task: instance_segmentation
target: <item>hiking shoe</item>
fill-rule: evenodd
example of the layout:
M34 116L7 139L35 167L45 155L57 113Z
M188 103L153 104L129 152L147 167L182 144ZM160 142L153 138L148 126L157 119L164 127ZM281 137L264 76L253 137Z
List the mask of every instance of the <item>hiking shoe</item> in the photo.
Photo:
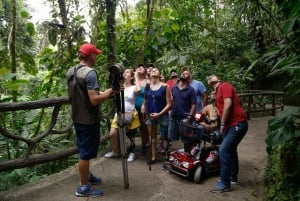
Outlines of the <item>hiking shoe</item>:
M129 162L130 162L134 161L135 157L135 154L131 152L131 154L130 152L127 160Z
M91 186L91 183L88 182L87 185L79 185L77 188L77 190L75 194L78 197L99 197L103 195L103 191L99 190L101 189L96 189Z
M221 182L218 181L216 184L216 185L211 191L212 193L216 193L229 192L231 190L230 186L225 185Z
M95 177L91 172L89 175L88 182L92 183L91 184L91 185L95 185L101 183L102 181L103 180L99 177Z
M115 158L119 157L119 154L113 152L109 152L105 154L104 157L107 158Z

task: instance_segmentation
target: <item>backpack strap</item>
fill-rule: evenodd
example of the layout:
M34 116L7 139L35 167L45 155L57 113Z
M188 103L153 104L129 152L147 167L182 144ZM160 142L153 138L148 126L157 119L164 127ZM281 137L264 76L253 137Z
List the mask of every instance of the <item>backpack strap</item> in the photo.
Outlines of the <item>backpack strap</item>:
M84 90L84 86L80 85L79 81L78 80L77 71L82 68L85 68L83 69L82 69L84 73L83 74L84 77L86 77L88 73L94 70L94 69L91 68L83 64L78 64L78 65L74 67L74 77L76 81L76 84L83 90Z

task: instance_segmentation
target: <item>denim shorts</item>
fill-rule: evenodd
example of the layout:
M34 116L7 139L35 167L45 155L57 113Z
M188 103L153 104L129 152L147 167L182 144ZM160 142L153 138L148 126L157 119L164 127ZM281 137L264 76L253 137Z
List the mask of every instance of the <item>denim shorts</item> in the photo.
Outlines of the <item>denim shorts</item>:
M88 125L84 125L76 123L74 123L75 132L76 132L77 141L76 141L79 154L81 160L89 160L93 158L97 157L98 152L98 148L100 144L100 124Z
M167 114L163 116L158 118L158 119L153 120L153 119L148 118L145 123L147 126L151 126L153 124L165 126L168 126L169 124L169 115Z

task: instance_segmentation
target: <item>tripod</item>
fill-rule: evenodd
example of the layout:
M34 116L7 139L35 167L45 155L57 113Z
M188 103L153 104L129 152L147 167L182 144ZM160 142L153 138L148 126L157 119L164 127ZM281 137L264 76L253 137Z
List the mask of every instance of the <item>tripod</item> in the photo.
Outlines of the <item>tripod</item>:
M121 149L122 161L123 174L124 182L124 187L126 190L129 186L128 175L128 168L126 156L125 144L126 126L124 122L125 116L125 109L124 96L124 92L122 89L121 92L116 94L115 101L116 99L117 113L117 117L119 129L120 151Z

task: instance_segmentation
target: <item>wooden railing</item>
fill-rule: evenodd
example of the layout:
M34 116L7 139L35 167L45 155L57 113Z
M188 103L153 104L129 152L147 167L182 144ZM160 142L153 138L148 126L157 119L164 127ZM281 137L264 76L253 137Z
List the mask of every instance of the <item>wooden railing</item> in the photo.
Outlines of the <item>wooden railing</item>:
M18 133L14 130L10 130L5 127L5 123L1 123L0 132L1 135L8 139L18 141L26 144L27 147L22 156L16 159L6 160L0 162L0 172L9 170L14 169L26 167L49 162L65 158L73 155L78 153L76 146L69 147L65 147L61 150L55 152L49 153L44 153L48 151L43 150L39 153L32 154L32 152L36 152L35 148L41 143L43 139L50 135L64 135L69 132L72 128L72 122L69 115L64 115L69 117L62 120L64 128L57 130L54 129L57 123L59 116L60 109L64 105L69 105L69 101L68 97L61 97L59 98L50 98L42 100L26 102L8 103L0 103L0 113L8 112L15 113L11 115L19 115L15 112L20 111L26 111L38 109L42 109L39 112L41 113L43 109L53 107L51 114L50 121L47 127L42 131L37 134L35 134L34 128L28 129L33 133L26 135L31 137L25 137ZM109 118L103 116L101 120L105 123L108 131L110 127ZM103 143L110 138L108 135L104 135L101 139L101 143ZM17 120L18 116L12 117ZM43 112L44 114L48 112Z
M276 115L276 111L280 110L281 112L284 108L284 92L278 91L253 90L246 90L239 94L239 98L242 105L244 109L247 114L248 119L250 119L251 114L260 113L262 113L259 115L265 115L265 113L270 114L274 116Z
M10 130L5 127L5 123L1 123L0 133L4 138L24 143L28 146L21 157L14 159L0 161L0 172L20 168L26 167L49 162L65 158L73 155L77 153L76 146L66 147L62 150L48 153L47 151L42 151L41 153L37 153L33 150L41 143L43 139L50 135L62 135L68 133L72 128L72 123L69 115L64 115L69 117L58 123L63 124L61 129L59 130L54 129L57 123L60 111L62 106L69 106L69 101L67 97L61 97L59 98L52 98L36 101L12 103L0 103L0 113L13 113L19 111L25 111L25 112L37 109L40 110L53 108L48 126L42 132L34 133L34 128L30 129L33 133L26 136L30 137L25 137L20 133L15 133L15 130ZM275 115L278 109L282 110L284 106L284 93L276 91L260 91L257 90L253 91L246 91L240 94L239 95L240 100L249 118L250 118L250 114L261 112L271 112L272 115ZM109 118L103 117L102 121L109 131L110 125ZM104 135L101 139L101 143L105 142L109 139L109 135ZM18 116L14 116L14 119L18 119ZM12 115L17 115L17 113Z

